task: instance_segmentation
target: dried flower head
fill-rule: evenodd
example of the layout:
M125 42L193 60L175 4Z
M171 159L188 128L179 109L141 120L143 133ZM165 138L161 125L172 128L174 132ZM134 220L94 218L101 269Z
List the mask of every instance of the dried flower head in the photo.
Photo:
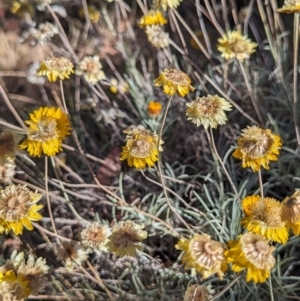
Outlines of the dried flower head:
M158 8L162 7L165 11L169 8L169 9L173 9L177 8L182 0L154 0L154 5Z
M195 90L193 89L195 88L191 86L191 80L189 76L185 73L177 69L175 69L165 68L163 72L162 71L160 75L154 82L155 86L163 86L163 91L164 93L169 95L173 95L178 91L179 95L183 97L191 91Z
M292 196L288 196L282 201L281 206L282 204L281 211L281 215L282 221L286 223L287 227L292 229L294 235L300 235L300 192L298 189Z
M0 132L0 162L5 160L8 158L14 158L15 156L15 152L19 149L18 145L15 140L13 133L11 131L5 130L7 131Z
M284 4L280 9L276 10L281 13L286 13L290 14L291 13L295 13L300 12L300 0L285 0L284 3Z
M269 169L269 161L278 161L277 155L279 154L279 150L282 144L280 137L276 135L271 133L270 129L262 129L255 126L248 127L241 132L243 132L242 136L238 140L238 146L234 152L233 157L237 158L242 160L242 168L252 167L253 171L258 171L262 165L265 169Z
M257 43L252 42L247 36L243 36L239 31L232 31L223 35L222 38L218 39L219 44L218 44L217 48L222 54L221 56L225 58L227 60L235 58L239 60L240 61L244 61L244 60L249 58L251 54L255 52L255 48L257 47Z
M128 134L126 138L126 144L123 148L120 160L122 161L127 159L128 164L131 168L133 166L138 169L145 169L147 164L149 167L153 167L158 158L159 151L162 151L162 148L157 146L158 142L158 135L147 130L141 130L135 129L132 133ZM160 138L160 144L163 144L163 142Z
M145 32L147 36L148 41L156 48L164 48L169 46L169 34L165 32L161 26L157 25L146 26Z
M20 185L15 185L13 184L0 191L0 221L1 226L0 233L6 232L7 234L11 229L16 235L23 234L23 226L29 230L33 230L32 221L37 221L41 219L42 215L37 212L44 206L35 204L40 200L42 195L36 192L30 191L26 186Z
M187 287L184 297L183 301L206 301L210 299L212 297L208 288L207 287L194 284Z
M110 81L110 91L115 94L118 93L124 94L128 92L129 86L127 82L123 81L118 81L117 79L113 78L111 78Z
M152 117L157 117L161 114L162 106L161 102L155 101L150 101L148 105L147 110L148 114Z
M110 252L114 252L118 256L136 256L136 250L140 249L140 242L147 238L147 232L142 230L144 227L144 225L139 225L129 220L127 221L122 221L112 229L112 234L108 237L109 241L107 242L106 246Z
M65 266L68 270L72 270L77 268L77 267L82 265L84 261L86 261L88 256L87 252L78 242L69 240L71 241L65 241L61 243L62 244L57 246L57 258L64 261Z
M224 256L224 246L220 243L211 239L209 235L204 234L202 235L196 234L190 239L181 239L175 246L176 249L184 251L184 254L181 261L185 264L185 269L195 268L202 276L205 279L216 273L221 280L224 273L227 269L227 265Z
M40 64L37 62L33 62L30 66L28 70L27 71L27 78L28 82L32 84L43 85L45 82L45 77L39 76L37 74L38 68L39 70Z
M242 270L247 269L247 273L246 280L248 282L253 280L256 284L257 283L265 282L268 278L270 274L270 270L274 267L275 263L275 259L272 253L275 248L269 245L268 240L263 236L249 232L247 232L240 236L238 240L229 241L228 245L230 250L225 251L225 256L228 262L233 264L231 269L236 272L240 272Z
M50 56L49 58L44 61L41 62L40 67L37 73L38 75L43 76L47 76L47 77L50 82L54 82L56 81L58 77L62 80L66 79L64 78L69 78L69 74L74 73L73 67L74 69L74 66L72 62L68 59L64 57L58 57Z
M20 146L21 149L27 149L31 156L36 156L40 157L42 153L48 156L52 156L62 150L61 145L63 140L65 136L69 135L71 129L69 120L67 115L59 108L51 107L52 108L45 107L41 107L34 111L29 115L30 119L24 122L29 126L27 133L27 138Z
M195 101L190 102L186 104L188 108L186 110L187 119L190 120L198 126L203 125L206 130L210 126L213 128L217 128L218 124L219 125L225 124L227 120L227 117L224 111L228 111L232 110L232 106L227 100L216 95L208 95L205 97L197 97Z
M11 184L13 178L15 174L15 168L16 166L14 162L14 158L7 158L6 160L2 161L0 161L0 183L9 184Z
M101 80L105 79L105 75L102 69L102 65L100 62L99 56L96 55L92 56L85 57L81 60L77 69L76 70L76 74L81 75L82 73L84 77L87 82L93 85L94 85L100 80Z
M109 231L108 227L97 222L94 222L86 227L81 233L81 244L82 244L84 248L86 248L88 252L99 251L107 251L107 249L105 245L108 241Z
M1 269L4 270L10 270L14 271L15 275L22 276L22 278L28 282L27 286L30 288L30 295L37 295L39 290L40 290L45 286L46 282L45 275L49 269L44 258L38 258L36 259L31 255L28 256L27 263L23 252L17 253L17 251L14 251L11 256L11 257Z
M258 194L257 196L253 195L254 196L249 196L243 199L242 206L245 216L241 221L241 225L248 230L266 237L270 240L285 244L288 239L288 231L284 221L282 220L280 215L282 206L280 202L272 198L261 198Z
M44 44L48 41L55 35L59 33L58 29L56 26L49 22L47 22L39 24L38 29L39 30L35 30L32 34L32 38L33 37L37 44Z
M157 10L150 10L143 16L142 16L138 23L139 26L143 28L144 28L150 25L161 25L161 26L167 23L167 19L165 19L161 11Z
M87 12L91 23L95 24L98 23L98 22L100 18L100 13L98 9L96 9L96 7L92 5L89 5L87 8ZM79 11L79 15L82 19L83 18L85 17L84 13L84 9L82 7Z
M31 293L30 289L28 286L28 281L25 280L22 276L23 275L17 275L12 271L11 270L4 272L5 273L0 272L0 300L7 301L23 301L28 298Z
M52 0L34 0L35 3L38 10L44 11L46 8L47 4L49 4L49 6L52 2Z

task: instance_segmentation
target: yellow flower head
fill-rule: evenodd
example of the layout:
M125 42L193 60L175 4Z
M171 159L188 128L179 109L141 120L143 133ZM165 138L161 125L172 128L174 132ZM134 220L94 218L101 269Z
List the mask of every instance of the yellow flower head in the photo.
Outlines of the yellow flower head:
M265 198L261 199L261 197L257 195L258 196L249 196L243 199L242 204L243 209L245 216L241 221L242 225L249 231L262 235L270 240L285 244L288 239L288 231L284 221L282 220L280 215L282 206L280 202L272 198Z
M102 65L99 60L99 56L95 55L96 56L91 56L85 57L81 60L79 65L77 69L76 70L76 74L81 75L82 73L84 77L87 82L93 84L91 85L95 85L99 80L101 80L105 79L105 75L102 69Z
M177 8L182 0L154 0L154 5L158 8L162 7L165 11L169 8L169 9L173 9Z
M64 262L65 267L70 271L71 271L82 265L84 261L86 261L88 256L87 252L79 243L75 241L70 240L68 241L63 241L60 246L59 244L56 249L57 253L57 257L59 260L63 260Z
M86 248L88 252L99 251L107 251L107 249L105 245L108 241L109 231L108 227L97 222L94 222L86 227L81 233L81 244Z
M300 0L285 0L284 3L283 7L277 10L278 12L283 13L295 13L300 12Z
M59 108L51 107L52 108L45 107L41 107L30 114L30 119L24 122L29 126L27 133L27 138L20 146L21 149L27 149L31 156L36 156L40 157L42 153L48 156L52 156L62 150L61 145L63 140L65 136L69 135L71 129L69 120L67 115Z
M251 167L253 171L258 171L262 165L265 169L269 169L269 161L278 161L277 155L279 154L279 150L282 144L280 137L276 135L271 133L270 129L262 129L255 126L248 127L242 131L243 132L242 136L238 139L238 146L234 152L233 157L237 158L242 160L242 167L244 168Z
M197 97L196 100L186 104L187 105L186 114L188 116L187 120L190 120L198 126L203 125L206 130L210 126L213 128L217 128L218 124L219 125L225 124L227 120L227 117L224 111L228 111L232 110L232 106L227 100L216 95L208 95L205 97Z
M100 18L100 14L99 10L96 9L95 6L91 5L90 4L87 8L88 15L91 22L92 23L97 24ZM82 19L83 18L85 17L84 13L84 9L82 7L79 11L79 15Z
M270 274L270 270L274 267L275 263L275 259L272 253L275 248L269 245L268 240L264 237L260 235L248 232L240 236L238 240L229 241L228 245L230 250L225 251L225 256L228 263L232 263L232 270L235 272L239 272L247 268L247 272L246 281L248 282L253 280L256 283L260 283L265 282L268 278Z
M54 82L56 81L58 77L62 80L66 79L64 78L69 78L69 74L74 73L73 67L74 69L74 66L72 62L68 59L64 57L54 57L52 56L47 59L41 63L40 67L37 73L40 76L47 76L47 77L50 82Z
M157 117L161 114L162 106L161 102L155 101L150 101L148 105L147 110L148 114L152 117Z
M110 91L115 94L119 92L119 93L124 94L128 92L129 86L127 82L123 81L119 82L117 79L113 78L111 78L110 81Z
M204 234L202 235L196 234L190 239L181 239L175 246L176 249L184 251L184 254L181 261L185 264L185 269L195 268L202 276L205 279L216 273L221 280L224 273L227 269L227 265L224 256L224 246L220 243L211 239L209 235Z
M34 14L34 8L30 2L25 0L25 1L20 0L22 1L13 0L11 4L10 11L11 13L16 15L20 17L26 17L24 16L29 15L32 17Z
M12 271L11 270L4 272L0 272L0 292L1 300L5 300L22 301L28 298L31 293L30 289L28 286L28 281L25 280L22 276L23 275L17 275Z
M151 25L161 25L161 26L167 23L167 21L164 17L161 11L157 10L150 10L139 20L138 25L143 28L148 26Z
M42 215L37 212L44 206L42 205L35 205L40 199L42 195L38 193L30 191L26 186L20 185L15 185L13 184L0 191L0 233L6 232L7 234L11 229L16 235L23 234L23 226L29 230L33 230L33 226L31 221L37 221L41 219Z
M292 196L288 197L288 196L283 200L281 210L281 216L282 220L286 223L287 227L292 229L292 230L295 236L300 234L300 192L298 189Z
M138 169L145 169L147 164L150 167L154 166L155 162L158 161L158 157L159 151L162 151L162 147L158 149L157 143L158 145L158 138L157 134L154 134L147 130L140 130L136 127L126 138L126 144L123 148L120 160L122 161L127 159L128 164L131 168L133 166ZM160 139L160 144L164 143Z
M38 258L36 259L31 255L28 256L27 263L23 252L17 253L17 251L14 251L11 256L10 261L9 259L1 269L5 271L7 270L11 270L18 276L22 276L24 280L28 282L28 286L30 289L30 295L38 295L38 291L44 287L47 283L46 279L44 275L46 274L49 269L44 258Z
M232 31L223 35L222 38L218 39L219 45L218 43L217 48L222 54L221 56L223 57L227 60L235 58L239 60L240 61L244 61L244 60L249 58L251 54L255 52L255 48L257 47L257 43L252 42L247 36L243 36L239 31Z
M144 227L144 225L139 225L129 220L124 222L121 222L113 228L112 233L109 237L109 241L107 242L106 246L110 252L114 252L118 256L122 257L127 255L130 256L136 256L136 250L140 249L140 245L139 245L141 241L147 238L147 232L142 230Z
M147 36L148 41L156 48L164 48L169 46L169 34L165 32L161 26L157 25L146 26L145 32Z
M9 184L11 183L15 173L15 168L16 166L13 158L8 158L4 161L0 162L0 183Z
M4 132L0 132L0 162L5 160L9 158L13 158L15 157L15 153L18 149L18 145L15 140L14 137L13 133L10 131L2 131Z
M209 294L209 293L208 289L204 286L202 286L194 284L195 285L189 285L186 290L183 301L206 301L213 297Z
M179 96L183 97L189 93L189 92L194 90L194 87L191 86L191 80L189 76L185 73L177 69L175 69L165 68L163 72L161 72L160 76L154 81L154 85L157 86L163 86L163 91L164 93L170 95L174 95L178 90Z

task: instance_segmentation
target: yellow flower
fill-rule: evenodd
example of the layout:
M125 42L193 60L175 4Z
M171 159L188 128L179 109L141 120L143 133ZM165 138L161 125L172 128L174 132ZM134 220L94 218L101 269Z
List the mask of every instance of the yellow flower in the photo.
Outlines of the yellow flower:
M31 156L36 156L40 157L42 153L48 156L52 156L62 150L61 146L62 142L66 135L70 135L70 123L67 115L59 108L51 107L52 108L45 107L41 107L30 114L30 119L24 122L29 126L27 133L27 138L20 146L21 149L27 149Z
M81 233L81 244L86 248L88 252L99 251L107 251L107 249L105 245L108 241L109 230L106 225L102 225L98 222L94 222L86 227Z
M154 81L154 85L157 86L163 86L163 91L164 93L169 95L173 95L178 91L179 95L183 97L191 91L195 90L193 89L195 88L191 86L191 80L189 76L185 73L177 69L175 69L165 68L163 72L161 72L160 76Z
M20 275L16 275L13 271L9 270L5 272L0 272L0 296L1 300L5 300L22 301L28 298L31 292L29 287L28 286L28 281L24 280L24 278Z
M30 295L38 295L38 291L44 287L47 283L46 279L44 275L46 274L49 269L44 258L38 258L36 259L31 255L28 256L27 263L23 252L18 253L15 249L10 258L1 269L2 271L11 270L18 276L21 276L24 280L28 282L28 286L30 289Z
M295 13L300 12L300 0L285 0L284 3L283 7L281 7L280 9L276 10L281 13Z
M147 232L142 230L144 227L144 225L139 225L129 220L124 222L121 222L113 228L112 233L109 237L109 241L107 242L106 246L110 252L114 252L117 256L121 256L121 257L126 255L131 256L136 256L136 250L140 249L139 243L143 240L147 238Z
M148 105L147 110L148 114L152 117L156 117L160 115L162 108L162 104L160 102L156 101L150 101Z
M91 22L92 23L97 24L100 18L100 14L99 10L96 9L95 6L91 5L90 4L87 8L89 18ZM79 15L82 19L83 18L85 17L83 8L79 10Z
M186 104L188 108L186 110L186 115L188 116L187 120L190 120L198 126L203 125L206 130L210 126L213 128L217 128L218 124L219 125L225 124L227 120L227 117L224 111L228 111L232 110L232 106L227 100L216 95L208 95L205 97L197 97L196 100Z
M211 239L209 235L204 234L202 235L196 234L190 239L186 239L182 238L175 246L176 249L184 251L184 254L181 261L185 264L185 269L195 268L202 276L205 279L216 273L221 280L224 273L227 269L227 265L224 256L224 246L220 243Z
M167 21L164 17L161 11L157 10L151 10L143 16L141 18L138 23L139 26L143 28L144 27L146 27L150 25L163 25L167 23Z
M126 144L123 148L120 160L122 161L127 159L128 164L131 168L133 166L138 169L140 168L142 169L146 168L146 164L150 167L154 166L155 162L158 161L158 157L159 151L162 151L162 148L158 149L157 145L158 141L158 135L154 134L147 130L143 130L135 129L126 137ZM164 143L160 139L160 144Z
M119 93L123 94L127 92L128 92L129 87L128 83L124 81L118 82L118 80L114 78L111 78L110 81L110 91L115 94L119 92Z
M292 229L294 235L300 235L300 192L298 189L293 195L289 197L288 196L282 201L281 216L282 220L286 223L287 227Z
M244 168L251 167L253 171L258 171L262 165L265 169L269 169L269 161L278 161L277 155L279 154L279 150L282 144L280 137L274 134L273 135L269 129L264 130L256 126L248 126L243 132L242 136L238 139L238 148L234 151L233 156L234 157L242 160L242 167Z
M0 162L10 158L14 158L15 157L15 153L18 149L18 145L15 140L13 133L10 131L7 130L0 133Z
M222 54L221 56L225 58L227 60L235 58L239 60L240 61L244 61L244 60L249 58L251 54L255 52L255 48L257 47L257 43L252 42L247 36L243 36L239 31L234 31L226 33L221 37L223 38L218 39L219 45L218 43L217 48Z
M93 84L91 85L95 85L99 80L101 80L105 79L105 75L102 69L102 65L99 60L99 56L95 55L96 56L91 56L83 58L80 62L78 67L76 70L76 74L81 75L82 73L84 77L87 82Z
M246 282L253 281L257 283L265 282L269 278L270 270L274 267L275 263L275 259L272 253L275 249L275 247L269 245L268 240L264 237L260 235L249 232L247 232L239 237L238 240L229 241L228 245L230 250L225 251L225 256L228 263L232 263L232 270L235 272L239 272L243 270L247 269Z
M30 1L19 1L15 0L14 2L13 0L10 8L10 12L20 17L24 17L28 14L32 17L34 14L34 8L31 3L28 2Z
M52 82L56 81L58 77L62 80L66 79L64 78L69 78L69 74L74 73L73 67L74 69L74 66L70 60L64 57L54 57L52 56L47 59L41 63L40 67L37 73L40 77L41 76L47 75L49 81Z
M165 11L169 8L172 9L173 9L177 8L182 0L154 0L154 5L158 8L162 7Z
M164 31L162 27L158 25L152 25L146 27L145 32L147 36L148 41L156 48L164 48L169 46L169 34L165 32Z
M272 198L265 198L261 199L261 197L257 195L258 196L249 196L242 200L242 205L245 216L241 221L241 225L248 230L266 237L270 240L285 244L288 239L288 231L284 221L282 220L280 215L282 206L280 202Z
M33 230L33 226L31 221L37 221L41 219L42 215L37 212L44 206L42 205L35 205L40 199L42 195L38 193L30 191L26 186L20 185L15 185L13 184L0 191L0 233L6 232L7 234L11 229L16 235L23 234L23 226L29 230Z
M84 261L86 261L88 256L87 251L88 250L84 250L82 246L77 242L72 240L68 240L70 241L64 241L59 245L57 246L56 250L57 254L57 258L64 261L64 264L67 270L71 271L82 265Z

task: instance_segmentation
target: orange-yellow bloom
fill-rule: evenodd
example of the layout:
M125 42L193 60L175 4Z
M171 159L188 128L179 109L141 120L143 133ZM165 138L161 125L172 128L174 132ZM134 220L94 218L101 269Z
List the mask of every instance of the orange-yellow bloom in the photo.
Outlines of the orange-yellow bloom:
M294 235L300 235L300 192L298 189L291 197L287 196L282 202L281 212L281 216L282 220L286 223L287 227L292 229Z
M284 4L280 9L276 10L281 13L288 13L288 14L292 13L296 13L300 12L300 0L285 0L284 3Z
M154 85L157 86L163 86L163 91L164 93L169 95L173 95L177 92L182 97L183 97L189 93L189 92L194 90L194 87L191 86L191 80L189 76L185 73L177 69L175 69L165 68L163 72L161 72L160 76L154 81Z
M20 146L21 149L27 149L31 156L36 156L40 157L42 153L48 156L52 156L62 150L61 144L66 135L69 135L71 129L69 120L67 115L59 108L51 107L52 108L45 107L41 107L30 114L30 119L24 122L29 126L27 132L27 138Z
M205 279L209 277L214 274L217 274L220 279L222 279L224 273L227 269L227 265L224 256L225 247L220 243L211 239L209 235L204 234L202 235L196 234L190 239L186 239L182 238L175 246L176 249L184 251L184 254L181 261L185 264L185 269L191 268L195 268L202 276Z
M228 263L232 263L232 269L235 273L247 269L246 282L253 281L257 283L265 282L269 278L270 274L270 270L274 267L275 263L275 259L272 253L275 248L269 245L268 240L264 237L260 235L248 232L240 236L237 240L229 241L228 245L230 250L225 251L225 256Z
M279 150L282 144L279 136L271 133L270 129L262 129L255 126L248 127L241 132L243 132L241 136L238 140L238 146L232 155L234 157L242 160L242 167L244 168L251 167L253 171L258 171L262 167L269 170L269 161L277 161L278 159Z
M282 220L280 215L282 206L280 202L272 198L267 197L262 199L259 195L254 196L249 196L243 199L242 206L245 216L241 221L243 227L250 231L261 235L265 237L270 240L285 244L288 239L288 231L284 221Z

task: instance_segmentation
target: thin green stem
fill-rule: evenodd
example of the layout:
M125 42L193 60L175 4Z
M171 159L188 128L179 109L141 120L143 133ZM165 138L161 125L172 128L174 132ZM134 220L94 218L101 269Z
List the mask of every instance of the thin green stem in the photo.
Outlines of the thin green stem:
M262 176L261 169L259 169L258 174L259 183L260 189L261 198L263 199L264 197L263 187Z
M56 228L56 227L53 216L51 207L49 195L48 182L48 158L49 157L45 156L45 186L46 196L48 211L51 222L53 229L53 230L56 235L58 235Z
M240 203L241 201L241 200L238 192L227 170L227 169L218 153L214 140L213 132L211 126L210 128L210 138L208 134L208 137L211 141L212 146L216 156L217 156L218 159L227 178L236 196Z
M296 135L298 147L300 147L300 136L298 122L298 116L297 101L298 93L297 89L298 81L298 62L299 42L299 13L295 13L294 16L294 56L293 77L293 96L294 94L293 103L293 116Z

